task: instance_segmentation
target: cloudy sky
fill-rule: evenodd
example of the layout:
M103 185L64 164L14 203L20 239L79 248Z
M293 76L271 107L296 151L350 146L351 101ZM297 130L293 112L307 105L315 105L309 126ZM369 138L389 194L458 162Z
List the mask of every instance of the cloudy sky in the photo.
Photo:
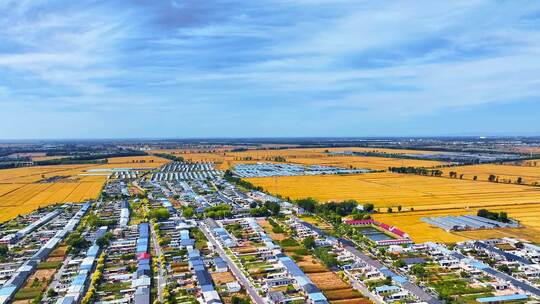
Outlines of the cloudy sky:
M81 0L0 0L0 138L225 137L328 136L540 134L540 1L392 1L258 0L254 1L174 0L91 1Z

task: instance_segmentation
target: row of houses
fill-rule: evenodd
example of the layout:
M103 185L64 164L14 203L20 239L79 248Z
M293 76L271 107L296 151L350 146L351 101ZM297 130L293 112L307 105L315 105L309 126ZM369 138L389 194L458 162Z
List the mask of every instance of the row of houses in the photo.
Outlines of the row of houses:
M151 256L149 253L149 248L150 230L149 223L144 222L138 225L138 230L139 234L136 243L137 269L134 280L136 289L134 294L133 303L136 304L150 304L151 264Z
M39 218L35 221L13 234L9 234L4 236L0 239L0 244L14 244L40 227L46 224L62 213L62 209L56 209Z
M214 163L208 162L195 163L191 162L173 162L163 166L161 169L162 172L182 172L203 171L215 171L213 164Z
M88 249L84 258L80 264L79 269L68 288L66 295L60 298L56 301L56 304L70 304L79 303L84 296L89 286L90 279L100 254L102 248L94 242L94 244ZM96 240L107 232L107 227L100 227L98 230Z
M196 241L190 238L188 230L182 230L181 234L184 242L188 246L186 246L188 253L188 262L189 268L195 276L202 294L202 298L206 304L221 304L222 302L218 293L215 289L213 283L212 279L210 274L206 268L203 259L199 250L193 247Z
M10 279L6 282L0 290L0 304L5 304L11 301L18 290L23 286L30 275L32 275L40 262L44 261L49 255L62 241L66 237L68 233L72 232L79 223L81 219L87 212L91 206L91 202L88 202L82 205L82 206L68 222L64 228L56 233L54 236L27 261L22 264L12 275Z

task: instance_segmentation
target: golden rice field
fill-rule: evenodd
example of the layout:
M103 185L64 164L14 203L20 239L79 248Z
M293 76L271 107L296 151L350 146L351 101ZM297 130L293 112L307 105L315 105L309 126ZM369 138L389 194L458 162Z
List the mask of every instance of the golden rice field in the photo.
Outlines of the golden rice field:
M355 175L298 176L245 179L256 185L262 187L271 193L294 199L312 197L322 202L354 199L360 202L372 202L383 211L388 207L402 206L405 211L412 207L416 210L447 209L451 208L493 206L534 203L540 203L540 187L534 187L510 184L502 184L454 179L385 173L370 173Z
M290 162L306 165L319 165L340 167L347 168L363 169L382 170L386 170L390 167L406 167L410 166L415 167L431 167L440 165L444 163L433 161L406 159L375 157L353 156L328 156L323 158L299 158L291 159Z
M32 159L32 161L42 161L58 159L65 158L69 157L67 156L33 156Z
M81 202L89 199L93 199L98 196L105 181L105 177L98 177L93 176L89 177L81 177L71 182L37 183L0 184L0 222L6 221L20 214L26 214L36 209L50 204L68 202Z
M29 183L56 176L74 176L83 173L87 170L95 167L97 165L87 164L82 165L65 165L45 166L25 167L10 169L4 169L0 170L0 183Z
M346 168L362 168L376 170L385 170L389 167L404 166L431 167L444 164L438 161L418 160L377 157L351 156L343 155L329 155L324 151L374 151L386 153L432 153L428 151L399 150L385 149L359 148L354 147L350 148L303 148L272 150L252 150L237 152L222 151L210 152L186 152L182 153L175 150L168 152L164 152L168 150L160 150L160 153L169 153L182 156L186 160L197 162L203 161L216 163L217 167L222 170L226 170L239 163L274 162L278 157L283 158L288 162L306 165L321 165L334 166Z
M41 206L45 206L51 204L67 202L81 202L90 199L96 198L99 194L103 185L106 180L106 176L79 176L89 170L97 166L96 165L64 165L48 166L26 167L0 170L0 222L8 220L20 214L28 213L36 209ZM67 178L53 182L42 182L42 180L56 176L62 176Z
M540 221L537 220L540 216L540 204L532 204L530 205L500 206L491 208L488 210L497 211L503 211L507 212L511 218L518 220L523 227L521 228L511 228L484 230L453 232L451 233L439 228L430 225L421 221L421 217L428 217L452 215L475 214L479 208L459 208L448 210L418 211L410 212L374 214L374 218L388 224L396 226L406 232L417 242L433 241L440 242L456 242L474 239L499 238L502 237L512 237L520 239L526 239L535 242L540 242Z
M57 203L70 202L80 202L98 197L108 176L91 173L87 171L94 169L119 168L157 168L171 161L170 160L154 156L138 156L136 157L123 157L109 158L107 164L64 165L26 167L0 170L0 222L7 220L21 214L28 213L39 207ZM57 176L62 176L67 178L52 182L42 182L42 180Z
M490 174L499 177L499 183L516 183L518 178L522 177L522 184L527 184L531 185L536 183L540 185L540 167L526 166L507 165L485 164L480 165L460 166L443 169L445 177L449 175L449 172L453 171L457 173L458 177L463 173L463 179L473 180L476 175L478 181L487 181ZM539 166L540 162L538 162Z
M325 151L327 150L333 152L343 151L364 152L372 152L392 154L436 154L441 152L428 151L426 150L420 150L398 149L381 148L367 147L341 147L339 148L322 148L310 149L316 151Z
M101 165L97 165L91 169L102 168L135 168L133 169L142 168L157 168L172 161L161 157L149 155L150 156L137 156L123 157L107 158L107 164Z
M518 165L524 166L535 167L540 167L540 159L534 159L530 160L525 160L518 163Z

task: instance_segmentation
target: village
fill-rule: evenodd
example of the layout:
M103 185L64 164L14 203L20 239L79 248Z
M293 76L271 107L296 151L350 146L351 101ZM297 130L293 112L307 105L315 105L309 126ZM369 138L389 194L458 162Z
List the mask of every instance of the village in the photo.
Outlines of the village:
M3 223L0 230L0 270L0 303L54 303L59 304L86 303L209 303L307 303L320 304L346 300L356 303L522 303L540 300L540 246L512 238L491 239L459 242L451 246L432 242L416 243L402 229L371 219L343 219L335 226L316 213L310 212L296 204L237 183L237 179L214 169L211 163L172 162L146 178L134 173L114 174L107 183L99 199L81 205L75 204L52 205ZM355 209L365 215L367 206L355 205Z

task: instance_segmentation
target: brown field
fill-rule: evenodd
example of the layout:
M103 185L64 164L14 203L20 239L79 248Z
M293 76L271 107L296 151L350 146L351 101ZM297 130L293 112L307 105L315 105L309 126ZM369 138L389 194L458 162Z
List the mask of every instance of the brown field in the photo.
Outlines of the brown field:
M56 269L38 269L31 275L27 281L27 286L31 285L31 284L36 278L40 281L47 281L51 279L54 275L56 273Z
M453 171L457 173L458 177L462 174L464 179L473 180L476 175L478 181L487 181L490 174L499 177L499 183L517 183L518 176L522 178L522 184L527 184L531 185L535 184L540 184L540 167L528 166L502 165L484 164L482 165L460 166L456 167L446 168L443 170L445 176L448 176L450 171ZM540 161L536 164L540 165ZM535 164L533 161L531 164Z
M280 241L288 237L287 236L287 235L283 233L276 233L272 232L272 228L273 228L269 222L265 219L262 219L257 221L258 223L272 239L276 241Z
M227 272L217 273L215 272L211 273L211 276L213 280L215 285L220 285L236 281L236 280L233 276L228 270Z
M365 299L361 298L361 294L357 291L351 288L347 288L345 289L328 290L324 292L324 293L328 300L332 301L343 300L352 300L354 299L358 301L364 301L359 303L369 303L369 301ZM359 298L357 299L354 298Z
M336 301L340 300L349 301L356 301L353 303L370 303L367 299L363 298L361 294L357 291L351 288L351 286L343 281L337 274L333 272L327 271L328 272L312 273L307 273L308 277L312 280L314 284L320 288L329 301Z
M298 262L297 263L297 264L306 274L311 273L325 273L329 271L324 265L312 256L310 255L306 255L308 256L302 256L302 260ZM290 255L293 254L292 250L291 252L286 253Z
M294 199L312 197L322 202L331 201L340 201L348 199L354 199L360 202L370 202L383 211L388 207L402 206L404 210L408 210L412 207L416 210L445 209L536 203L540 203L540 188L520 185L483 182L465 180L384 173L370 173L357 175L296 176L292 176L273 178L256 178L246 179L255 185L261 186L269 192Z
M341 279L338 275L330 271L326 271L328 272L324 272L310 273L306 272L309 278L324 292L334 290L338 290L350 288L350 286Z
M373 303L367 299L362 298L358 298L358 299L339 300L330 301L331 304L366 304Z
M302 256L302 261L296 262L317 287L319 287L327 298L331 301L341 300L354 301L356 302L346 302L349 303L369 303L361 294L351 288L349 284L345 282L335 273L329 270L320 262L312 256Z

